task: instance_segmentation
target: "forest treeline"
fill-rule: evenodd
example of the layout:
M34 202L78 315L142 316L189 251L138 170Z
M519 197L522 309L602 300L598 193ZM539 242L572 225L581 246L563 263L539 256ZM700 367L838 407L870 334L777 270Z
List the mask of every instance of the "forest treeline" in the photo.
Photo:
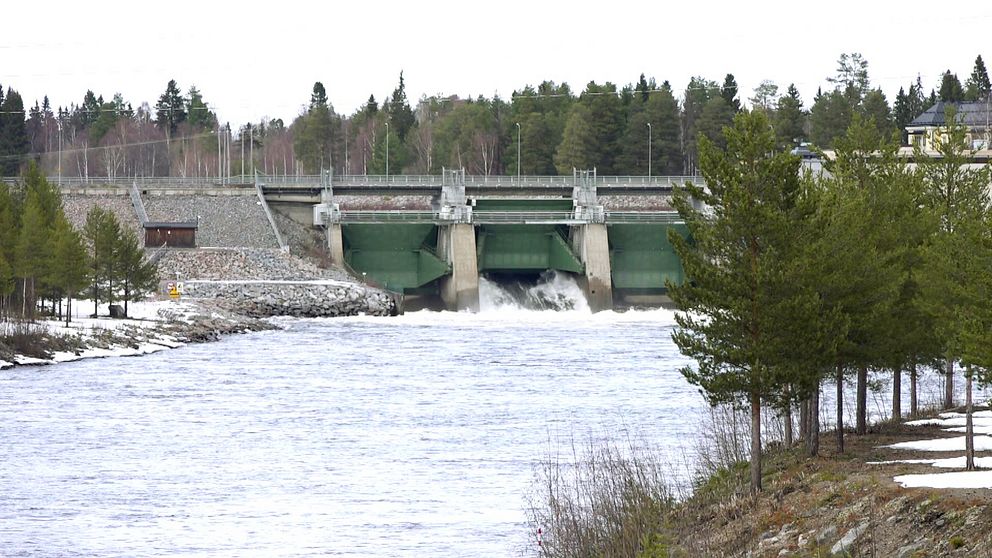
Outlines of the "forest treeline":
M121 225L113 213L96 205L88 214L82 232L75 229L65 215L59 188L47 180L35 163L29 163L16 186L0 183L0 320L34 320L39 312L71 320L73 300L84 296L94 301L94 315L98 304L123 302L126 317L128 302L140 299L158 288L158 273L156 265L147 259L135 231Z
M0 176L15 176L28 161L35 160L47 176L114 177L147 176L200 177L251 174L255 169L266 174L313 174L332 167L337 174L434 174L446 168L462 168L474 175L513 174L543 175L570 174L573 168L596 170L607 175L667 175L686 175L698 172L697 139L703 137L722 146L722 129L742 110L762 111L770 121L779 148L791 147L805 141L823 149L833 148L857 114L872 122L883 136L902 129L936 101L976 100L989 94L989 78L982 56L977 56L971 73L963 82L949 70L941 75L939 86L926 93L919 76L890 99L869 80L868 62L858 53L840 55L837 68L811 101L802 99L797 88L764 81L744 100L732 73L718 81L694 76L683 92L675 92L668 82L643 76L629 85L591 82L578 92L567 84L548 81L514 91L510 98L423 97L411 107L402 72L394 90L380 103L373 94L353 115L337 114L322 83L314 83L306 108L288 125L279 118L234 127L220 121L195 85L184 90L172 79L154 105L140 103L136 108L117 93L109 99L88 90L80 103L54 109L46 97L27 108L16 88L0 89Z
M971 145L965 126L953 123L936 141L937 158L915 153L915 169L901 158L896 134L885 134L873 119L855 115L845 134L833 140L836 157L823 162L828 173L801 172L800 159L776 145L775 130L761 111L738 115L720 145L706 138L700 140L700 166L707 190L689 183L675 194L674 204L686 222L692 241L669 232L689 281L667 287L678 308L675 343L699 365L684 368L685 378L700 387L711 403L729 403L751 410L751 487L761 489L761 408L772 408L787 417L786 444L792 444L791 410L800 409L800 433L811 456L818 452L821 385L835 384L838 449L844 452L844 384L852 380L856 385L856 434L867 433L867 392L874 376L892 378L892 417L902 417L902 375L909 374L911 415L918 412L917 379L922 370L944 370L944 408L954 405L954 364L964 367L967 414L967 469L975 468L971 410L973 382L992 383L992 212L989 195L991 166L970 164ZM947 105L946 122L956 123L953 105Z

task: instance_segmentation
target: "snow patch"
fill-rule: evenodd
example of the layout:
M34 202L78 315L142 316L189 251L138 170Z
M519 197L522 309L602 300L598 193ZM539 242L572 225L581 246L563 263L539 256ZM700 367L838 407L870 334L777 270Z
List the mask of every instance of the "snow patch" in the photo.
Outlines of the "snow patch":
M896 443L882 447L920 451L940 452L961 451L965 451L965 436L959 436L950 438L930 439L909 441ZM992 450L992 437L984 435L977 435L974 437L975 451L988 451Z
M941 488L992 488L992 469L982 471L970 471L943 473L900 475L894 477L894 481L904 487Z

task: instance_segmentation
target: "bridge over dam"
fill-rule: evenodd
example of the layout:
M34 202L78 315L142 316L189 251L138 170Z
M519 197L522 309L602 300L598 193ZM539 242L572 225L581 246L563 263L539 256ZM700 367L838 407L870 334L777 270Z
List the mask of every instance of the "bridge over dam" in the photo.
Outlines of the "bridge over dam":
M602 177L590 170L563 177L470 177L459 171L446 171L442 176L338 177L325 175L319 184L260 178L260 188L271 208L301 222L310 216L312 224L324 230L331 261L387 289L403 294L409 309L439 298L450 310L478 310L480 277L533 279L550 270L575 275L594 311L612 309L615 304L660 304L666 300L666 281L681 282L684 271L667 238L670 228L685 236L688 230L668 202L673 188L690 180L700 184L700 177ZM312 210L312 216L302 215L304 209Z

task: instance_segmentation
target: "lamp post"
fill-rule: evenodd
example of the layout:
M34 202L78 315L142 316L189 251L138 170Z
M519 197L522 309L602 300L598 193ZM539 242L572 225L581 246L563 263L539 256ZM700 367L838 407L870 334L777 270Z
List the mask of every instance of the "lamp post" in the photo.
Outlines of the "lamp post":
M647 122L647 126L649 131L648 144L648 178L651 178L652 174L652 124L649 122Z
M385 170L386 177L388 182L389 170L389 124L388 119L385 123L386 130L385 147L386 151Z
M516 125L518 134L517 143L517 178L518 182L520 181L521 169L521 126L519 122L514 125Z
M58 129L59 135L59 144L58 167L58 183L60 187L62 183L62 144L63 140L62 131L62 123L61 119L56 121Z

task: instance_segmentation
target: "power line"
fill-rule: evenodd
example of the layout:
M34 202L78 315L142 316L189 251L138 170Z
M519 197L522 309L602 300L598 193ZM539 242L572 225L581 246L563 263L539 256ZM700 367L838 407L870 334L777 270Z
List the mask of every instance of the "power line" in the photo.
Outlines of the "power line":
M10 155L0 156L0 161L21 160L26 160L47 155L55 155L61 152L63 155L84 152L116 149L179 142L190 139L214 138L218 132L211 131L193 135L169 139L145 141L111 145L90 147L80 147L68 149L63 149L58 151L33 152L17 155Z

